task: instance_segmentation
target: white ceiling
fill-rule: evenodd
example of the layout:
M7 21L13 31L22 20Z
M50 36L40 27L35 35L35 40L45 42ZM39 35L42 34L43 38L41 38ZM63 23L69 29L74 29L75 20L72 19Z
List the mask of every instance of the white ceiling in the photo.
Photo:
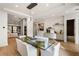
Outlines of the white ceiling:
M79 4L77 3L38 3L38 5L31 10L28 10L26 7L31 3L0 3L0 9L4 9L5 8L10 9L15 11L24 13L28 15L32 15L34 19L43 18L51 16L53 17L54 16L63 16L65 12L77 6L79 6ZM14 19L14 16L13 18L10 14L9 16L11 21L11 18ZM17 21L16 19L14 23ZM20 18L19 16L18 18ZM17 6L16 7L16 5L17 5ZM31 12L30 13L30 11L31 11ZM13 22L13 21L12 20L12 22Z

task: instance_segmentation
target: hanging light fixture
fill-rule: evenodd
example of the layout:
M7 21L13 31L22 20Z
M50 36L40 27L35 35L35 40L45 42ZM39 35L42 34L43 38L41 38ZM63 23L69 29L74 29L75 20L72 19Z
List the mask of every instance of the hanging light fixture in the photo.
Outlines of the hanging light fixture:
M30 9L34 8L37 4L38 3L32 3L26 7L29 9Z
M38 5L37 3L32 3L28 5L27 8L28 10L29 8L30 20L31 22L31 15L34 13L30 10L33 10L31 9Z

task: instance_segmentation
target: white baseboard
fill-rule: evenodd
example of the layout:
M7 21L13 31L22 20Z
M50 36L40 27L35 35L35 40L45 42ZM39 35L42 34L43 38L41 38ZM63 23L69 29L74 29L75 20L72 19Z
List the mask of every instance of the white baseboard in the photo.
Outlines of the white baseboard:
M0 44L0 47L4 47L8 46L8 43L4 44Z

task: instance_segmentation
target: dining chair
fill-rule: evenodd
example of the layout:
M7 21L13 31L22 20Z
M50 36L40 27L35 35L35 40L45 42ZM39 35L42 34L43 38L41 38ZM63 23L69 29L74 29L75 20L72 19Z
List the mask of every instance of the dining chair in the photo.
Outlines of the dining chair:
M37 49L31 45L27 43L22 41L22 40L16 38L17 47L17 51L21 54L19 55L26 56L37 56Z
M54 45L50 46L47 50L41 50L41 56L59 56L60 43L58 43L55 47Z

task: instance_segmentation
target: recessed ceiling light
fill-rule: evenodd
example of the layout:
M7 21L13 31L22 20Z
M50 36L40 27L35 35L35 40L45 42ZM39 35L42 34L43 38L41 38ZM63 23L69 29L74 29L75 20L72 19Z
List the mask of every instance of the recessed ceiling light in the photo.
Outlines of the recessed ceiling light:
M15 7L20 7L17 5L15 5Z

